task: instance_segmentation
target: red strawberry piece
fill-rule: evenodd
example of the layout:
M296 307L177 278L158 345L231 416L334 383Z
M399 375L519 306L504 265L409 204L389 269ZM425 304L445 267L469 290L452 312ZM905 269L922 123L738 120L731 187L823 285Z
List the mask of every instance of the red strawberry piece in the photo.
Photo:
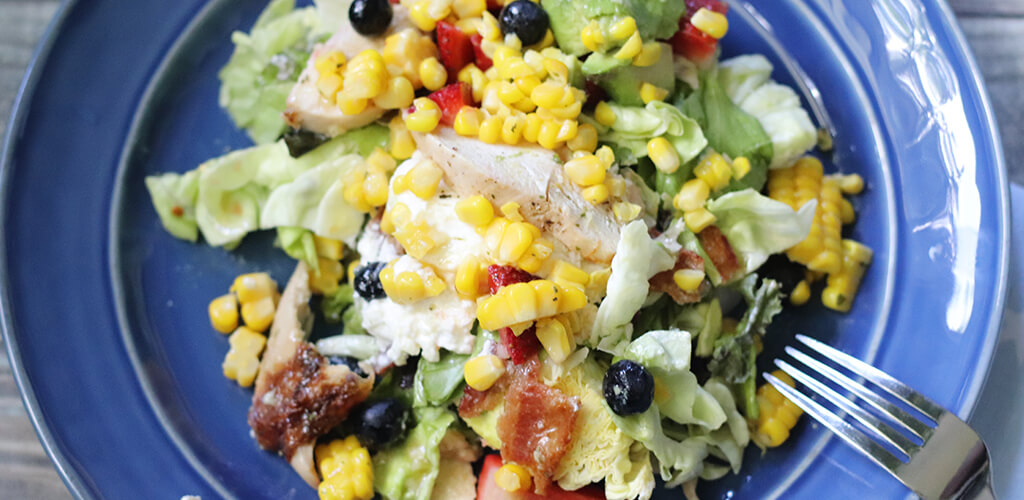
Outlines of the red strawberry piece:
M530 326L527 330L523 331L521 335L516 336L510 327L502 328L499 333L501 341L508 351L510 358L515 365L520 365L538 353L541 346L536 334L536 330L535 326Z
M442 112L441 123L450 126L454 123L456 116L463 106L473 106L471 87L463 82L457 82L448 85L430 94L428 97L436 102Z
M691 24L687 23L684 28L677 32L670 40L674 52L683 56L692 61L698 62L703 61L714 54L717 46L718 40L702 32Z
M529 282L540 278L522 270L511 266L491 265L487 267L490 285L490 292L492 295L497 293L502 287L517 283Z
M491 59L484 52L481 46L482 42L482 36L479 34L475 34L470 39L475 56L476 65L480 70L485 71L492 67L493 63Z
M454 25L447 22L442 21L437 23L437 43L442 63L448 71L449 81L455 81L458 73L463 67L474 61L474 49L469 37Z

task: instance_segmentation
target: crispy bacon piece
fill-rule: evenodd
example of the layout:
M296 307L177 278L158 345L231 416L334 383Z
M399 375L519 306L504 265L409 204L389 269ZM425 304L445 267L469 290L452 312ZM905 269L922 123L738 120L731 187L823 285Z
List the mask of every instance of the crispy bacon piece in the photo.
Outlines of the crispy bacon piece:
M663 292L671 296L675 302L681 305L698 302L708 287L706 282L696 291L689 292L681 289L676 285L673 276L676 270L689 269L704 270L704 259L695 252L683 249L679 254L673 268L657 274L651 278L649 282L652 290Z
M709 226L702 231L697 235L700 243L724 281L728 281L740 268L737 258L730 244L722 232L716 226Z
M505 462L514 462L530 470L537 494L543 494L551 482L551 477L571 443L573 427L579 411L580 404L577 398L567 396L563 393L540 382L538 378L539 363L536 359L512 368L506 376L510 380L505 395L504 411L497 421L497 432L502 444L501 454Z
M464 393L459 403L458 410L460 417L465 418L472 418L495 408L502 401L507 385L508 377L501 377L492 387L485 391L479 391L466 385L464 389Z

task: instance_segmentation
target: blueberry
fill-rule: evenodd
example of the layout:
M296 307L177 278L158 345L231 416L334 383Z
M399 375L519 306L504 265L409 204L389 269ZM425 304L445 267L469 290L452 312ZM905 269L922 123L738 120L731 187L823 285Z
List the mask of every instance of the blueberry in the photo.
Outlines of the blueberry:
M349 9L349 19L352 26L357 32L365 36L371 36L380 35L384 33L390 25L393 15L393 11L389 0L353 0Z
M331 365L345 365L353 372L360 376L366 377L366 373L358 366L359 361L356 358L348 356L335 356L327 356L328 363Z
M386 295L379 278L379 274L387 264L386 262L371 262L357 268L354 274L354 288L357 294L365 300L370 301L376 299L384 298Z
M374 451L379 450L401 439L410 425L411 416L408 406L397 398L387 398L367 403L361 406L354 416L356 420L356 434L361 444Z
M629 360L622 360L612 365L604 376L603 385L604 396L610 408L618 415L625 416L644 412L650 407L654 394L654 379L648 370L641 365Z
M541 41L547 32L550 23L548 14L539 4L530 0L517 0L504 6L500 13L499 18L500 27L503 34L515 33L523 46L533 45Z

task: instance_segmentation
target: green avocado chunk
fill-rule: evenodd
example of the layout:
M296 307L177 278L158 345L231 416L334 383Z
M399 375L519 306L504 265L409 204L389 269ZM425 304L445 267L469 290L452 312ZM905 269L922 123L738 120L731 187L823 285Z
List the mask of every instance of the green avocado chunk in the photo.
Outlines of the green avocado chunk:
M642 38L646 41L670 38L678 29L678 21L686 10L685 2L678 0L541 0L542 5L548 14L552 31L561 50L571 55L580 56L590 51L581 42L580 33L592 20L597 20L606 32L616 22L627 16L632 16L635 20Z

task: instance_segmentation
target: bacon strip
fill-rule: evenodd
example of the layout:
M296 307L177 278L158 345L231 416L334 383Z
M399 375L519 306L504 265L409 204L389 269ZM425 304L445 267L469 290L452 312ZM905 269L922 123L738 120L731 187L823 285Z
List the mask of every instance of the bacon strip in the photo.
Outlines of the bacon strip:
M699 302L704 293L710 287L706 282L696 291L685 291L679 288L673 278L675 271L682 269L704 270L704 259L695 252L683 249L679 254L673 268L655 275L648 281L652 290L663 292L672 297L675 302L681 305Z
M702 231L697 235L700 243L717 270L721 274L723 281L727 281L733 277L736 272L740 270L738 260L729 242L722 232L716 226L709 226Z

